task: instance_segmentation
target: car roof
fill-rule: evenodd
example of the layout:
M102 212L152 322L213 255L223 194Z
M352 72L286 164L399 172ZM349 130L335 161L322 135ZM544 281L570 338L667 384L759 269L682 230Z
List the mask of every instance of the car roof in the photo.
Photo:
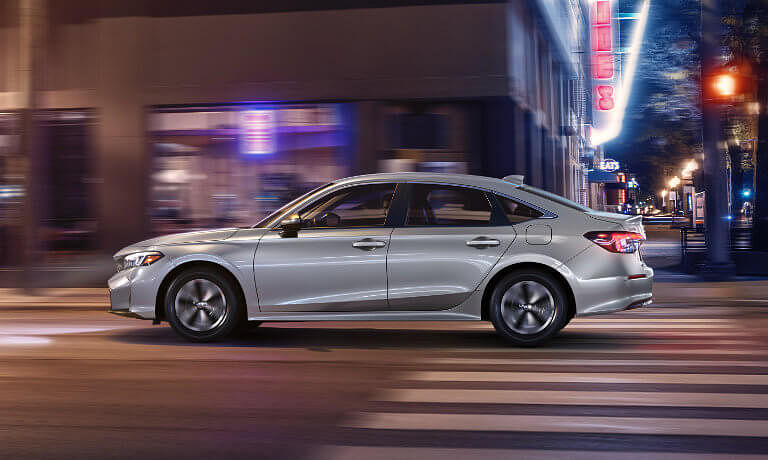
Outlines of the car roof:
M502 179L488 177L464 174L419 172L394 172L392 173L382 173L361 175L350 177L336 181L337 184L341 184L362 183L374 181L386 181L409 182L422 181L461 185L465 185L493 189L508 189L518 185Z

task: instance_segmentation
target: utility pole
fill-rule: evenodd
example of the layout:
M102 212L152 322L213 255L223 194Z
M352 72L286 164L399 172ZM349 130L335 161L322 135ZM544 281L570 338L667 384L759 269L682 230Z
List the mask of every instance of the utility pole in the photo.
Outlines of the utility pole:
M704 181L706 206L705 223L707 254L707 272L721 278L727 277L732 271L732 263L730 259L730 222L727 217L728 213L728 194L726 176L725 153L722 149L721 120L723 105L715 99L708 97L710 90L702 86L702 120L704 157L702 175ZM719 0L701 0L701 48L702 85L712 85L712 78L717 70L720 51L721 25L721 12Z

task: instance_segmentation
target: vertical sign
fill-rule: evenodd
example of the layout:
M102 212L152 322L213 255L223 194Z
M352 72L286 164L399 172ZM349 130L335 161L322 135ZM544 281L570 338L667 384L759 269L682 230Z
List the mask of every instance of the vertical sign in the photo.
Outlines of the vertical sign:
M591 31L592 45L592 77L595 82L594 91L595 108L600 111L611 111L615 106L615 101L613 81L616 73L614 67L612 13L611 0L598 0L593 3Z
M274 153L276 149L275 131L276 123L276 118L275 111L271 109L245 110L241 115L241 132L243 153L251 155L261 155Z

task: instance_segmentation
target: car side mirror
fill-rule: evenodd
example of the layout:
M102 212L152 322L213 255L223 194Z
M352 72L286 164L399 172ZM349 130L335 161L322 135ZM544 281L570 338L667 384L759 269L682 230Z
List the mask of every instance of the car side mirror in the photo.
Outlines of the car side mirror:
M298 236L298 232L301 228L302 224L302 221L298 214L294 214L287 218L282 220L279 225L280 231L280 236L286 238L294 238Z

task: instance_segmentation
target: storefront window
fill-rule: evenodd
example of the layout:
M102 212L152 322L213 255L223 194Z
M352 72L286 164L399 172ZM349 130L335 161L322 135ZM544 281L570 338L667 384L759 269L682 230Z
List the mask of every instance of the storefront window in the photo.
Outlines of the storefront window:
M382 106L381 119L384 121L382 143L380 147L379 170L386 172L415 171L428 172L465 173L475 170L470 163L470 159L477 156L480 148L477 144L479 120L479 113L473 104L449 103L392 103Z
M21 260L21 245L20 234L22 230L22 207L24 196L24 165L19 150L20 146L19 119L16 113L0 113L0 266L17 265Z
M41 247L46 253L46 260L57 259L57 256L67 257L74 252L81 253L93 251L96 247L95 195L93 187L93 157L91 145L94 119L92 110L54 110L46 111L41 114L42 124L41 136L44 142L40 167L37 172L37 179L41 185L37 209L41 223Z
M348 155L348 134L341 117L342 104L297 104L263 105L259 104L209 107L157 108L150 115L150 137L153 148L153 170L150 193L152 230L157 234L196 229L226 226L249 226L255 224L284 203L324 183L350 174Z

